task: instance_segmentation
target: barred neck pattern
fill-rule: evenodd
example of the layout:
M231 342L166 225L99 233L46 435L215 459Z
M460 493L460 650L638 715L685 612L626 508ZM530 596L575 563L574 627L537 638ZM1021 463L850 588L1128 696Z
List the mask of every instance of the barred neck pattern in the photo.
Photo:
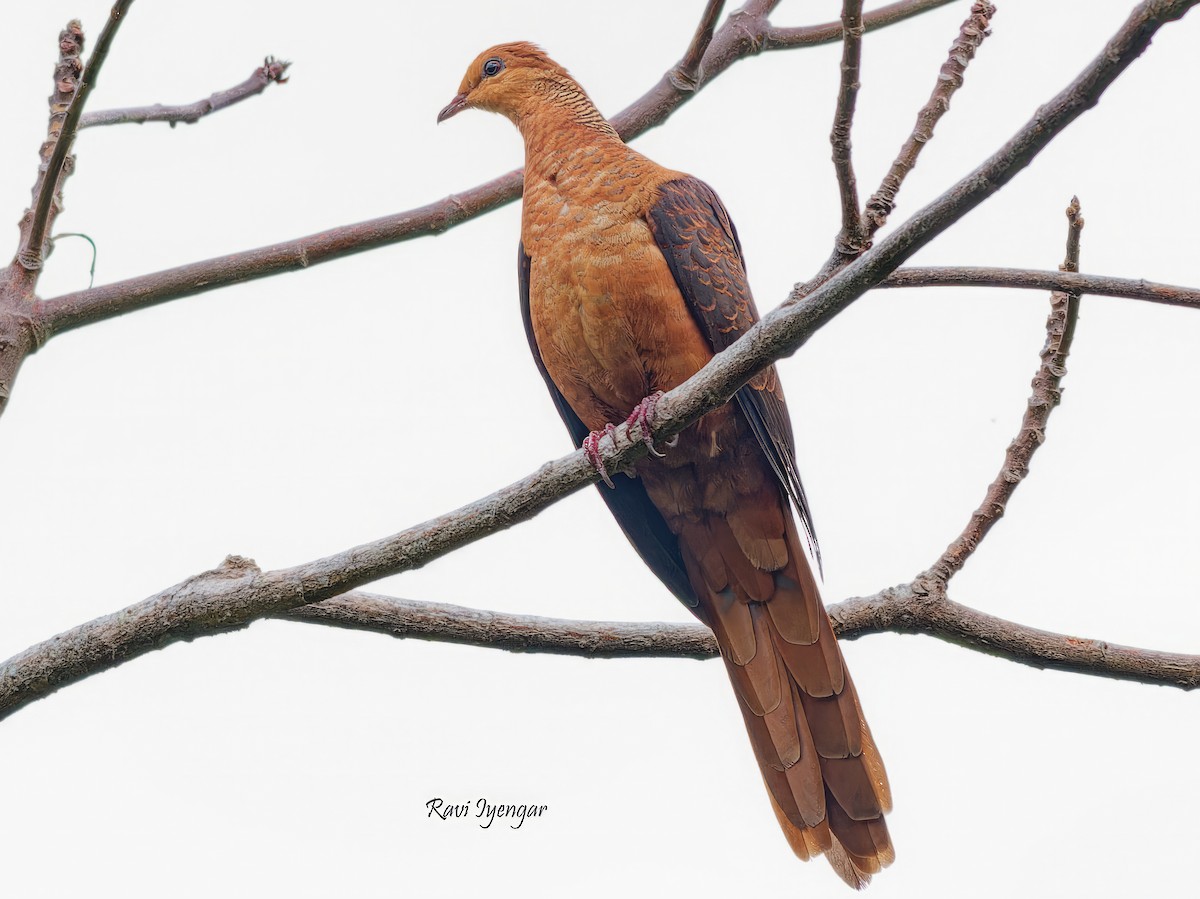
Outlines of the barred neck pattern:
M583 89L567 76L552 75L538 81L533 95L517 117L517 123L528 145L532 140L543 147L556 144L569 133L581 128L591 132L593 137L602 136L620 140L615 130L597 109Z

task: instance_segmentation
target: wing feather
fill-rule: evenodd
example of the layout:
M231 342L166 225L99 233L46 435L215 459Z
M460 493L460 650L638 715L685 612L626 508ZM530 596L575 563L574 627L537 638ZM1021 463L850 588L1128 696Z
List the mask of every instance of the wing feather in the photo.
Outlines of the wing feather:
M660 185L658 198L646 216L656 241L695 320L709 340L715 353L725 349L759 319L748 284L740 242L735 228L722 202L707 184L691 176L681 176ZM735 398L779 482L786 489L801 519L809 544L819 565L820 555L810 509L796 463L793 432L775 367L770 367L740 389Z

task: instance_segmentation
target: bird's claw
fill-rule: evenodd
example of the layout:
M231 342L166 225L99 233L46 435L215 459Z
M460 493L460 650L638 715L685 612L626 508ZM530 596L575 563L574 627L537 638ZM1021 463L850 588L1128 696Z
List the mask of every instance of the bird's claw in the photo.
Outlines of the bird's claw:
M625 423L630 427L636 426L639 430L641 438L651 455L661 458L665 455L657 449L652 436L652 421L658 401L664 395L662 390L658 390L646 397L636 405ZM668 448L676 446L678 439L677 434L665 443Z
M582 443L582 448L588 461L596 470L605 484L610 488L615 489L615 485L609 475L600 453L599 446L601 440L606 436L611 437L616 428L610 422L603 429L591 431Z
M661 458L666 454L658 450L652 436L652 423L658 401L664 395L662 390L652 393L637 404L626 420L626 425L631 429L636 427L641 440L645 445L651 455ZM609 422L601 429L591 431L582 443L582 448L588 461L599 474L603 482L610 488L615 488L604 463L599 449L600 441L605 437L612 437L616 428ZM679 442L677 435L664 443L668 448L673 447Z

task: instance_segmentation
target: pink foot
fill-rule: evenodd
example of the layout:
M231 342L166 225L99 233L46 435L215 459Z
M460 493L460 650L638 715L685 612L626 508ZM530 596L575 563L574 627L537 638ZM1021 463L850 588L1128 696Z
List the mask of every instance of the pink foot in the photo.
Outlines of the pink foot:
M663 391L659 390L646 397L636 405L625 423L631 427L638 427L642 441L653 456L661 458L665 455L657 449L651 434L653 420L657 403L663 395ZM678 440L677 436L666 443L669 448L675 446Z
M604 483L610 488L616 488L609 475L600 454L599 447L600 440L606 436L611 436L616 429L610 422L603 429L591 431L583 441L581 446L589 463L595 468Z

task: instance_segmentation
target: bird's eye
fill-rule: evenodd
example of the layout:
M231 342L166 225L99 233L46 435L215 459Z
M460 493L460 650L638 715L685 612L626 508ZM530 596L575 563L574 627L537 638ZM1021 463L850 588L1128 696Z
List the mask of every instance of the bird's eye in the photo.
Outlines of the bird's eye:
M482 65L482 72L485 77L495 77L504 67L504 63L498 58L494 57L489 59Z

